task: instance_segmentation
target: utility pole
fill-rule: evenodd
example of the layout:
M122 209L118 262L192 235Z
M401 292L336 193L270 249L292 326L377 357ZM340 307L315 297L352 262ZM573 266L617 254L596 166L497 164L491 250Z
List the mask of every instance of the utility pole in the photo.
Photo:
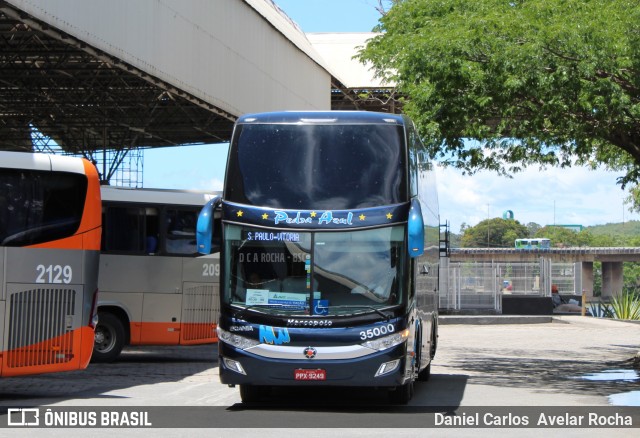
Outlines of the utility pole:
M490 224L489 220L490 216L490 209L489 211L490 204L487 204L487 248L489 248L490 244Z

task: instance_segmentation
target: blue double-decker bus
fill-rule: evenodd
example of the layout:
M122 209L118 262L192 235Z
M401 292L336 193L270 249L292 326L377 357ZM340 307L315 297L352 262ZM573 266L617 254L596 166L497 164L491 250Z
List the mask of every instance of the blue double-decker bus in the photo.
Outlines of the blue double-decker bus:
M406 116L366 112L281 112L244 115L237 122L232 137L222 198L211 201L201 212L198 223L199 252L210 253L211 234L221 235L220 317L218 326L220 382L239 386L243 402L259 400L271 387L293 385L322 386L369 386L388 389L391 402L405 404L412 398L414 380L428 380L437 342L437 304L439 261L439 216L434 174L412 123ZM222 232L214 228L214 214L219 207Z

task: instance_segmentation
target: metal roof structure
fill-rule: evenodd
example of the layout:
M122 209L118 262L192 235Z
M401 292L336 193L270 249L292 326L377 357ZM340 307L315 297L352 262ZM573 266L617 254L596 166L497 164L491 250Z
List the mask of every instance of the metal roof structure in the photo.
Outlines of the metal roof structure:
M234 122L243 113L275 110L356 109L397 112L395 108L380 104L380 99L362 99L362 85L351 90L336 68L325 61L298 27L270 0L135 1L117 0L0 0L0 149L30 151L55 149L59 152L86 156L97 161L109 161L108 168L103 165L102 178L107 181L130 152L147 148L227 142Z
M37 130L53 140L67 152L73 153L104 148L150 147L219 142L228 139L235 116L131 66L114 56L89 46L83 41L57 29L15 8L6 2L0 0L0 70L0 134L3 149L32 151L32 133Z

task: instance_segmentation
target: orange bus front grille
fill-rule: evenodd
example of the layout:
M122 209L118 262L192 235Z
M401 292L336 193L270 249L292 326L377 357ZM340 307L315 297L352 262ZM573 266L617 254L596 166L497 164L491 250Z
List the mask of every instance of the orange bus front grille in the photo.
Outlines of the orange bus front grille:
M36 366L61 364L66 363L74 359L73 348L73 331L63 336L47 341L26 347L9 351L6 355L7 359L6 365L11 368L32 367Z
M74 315L76 292L70 289L43 288L18 292L11 295L10 303L8 341L5 365L11 368L28 367L61 364L73 360L73 345Z

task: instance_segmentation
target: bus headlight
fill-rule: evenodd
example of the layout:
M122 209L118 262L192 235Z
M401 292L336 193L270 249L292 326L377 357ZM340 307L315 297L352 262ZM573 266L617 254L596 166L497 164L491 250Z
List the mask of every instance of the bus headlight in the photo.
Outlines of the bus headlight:
M406 341L409 336L409 328L402 331L383 337L365 342L360 345L364 346L364 347L379 351L385 350L391 348L400 344Z
M395 360L381 364L381 365L375 375L375 377L376 377L391 373L397 369L400 363L400 359L395 359Z
M217 335L219 340L228 344L236 348L244 350L260 344L257 340L247 338L227 331L222 329L218 325L217 330Z
M223 358L224 365L229 369L237 373L241 374L246 375L246 373L241 364L237 361L227 358Z

